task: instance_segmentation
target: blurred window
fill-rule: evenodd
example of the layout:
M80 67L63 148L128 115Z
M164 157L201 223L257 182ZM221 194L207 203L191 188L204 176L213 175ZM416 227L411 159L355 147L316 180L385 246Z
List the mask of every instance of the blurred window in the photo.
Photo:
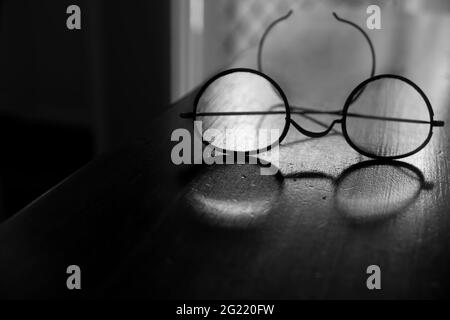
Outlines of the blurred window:
M228 65L243 52L251 47L256 46L264 30L275 18L284 13L298 3L306 3L311 1L299 0L216 0L212 1L204 0L172 0L172 101L176 100L197 86L209 76Z
M330 6L330 10L339 10L339 6L352 7L359 7L365 13L364 7L375 4L383 8L389 5L390 10L394 8L412 14L419 14L427 12L436 12L447 14L450 10L450 1L446 0L307 0L171 0L172 12L172 26L171 45L172 49L171 66L172 91L171 98L173 102L197 86L207 78L221 69L226 67L243 52L247 49L256 46L266 27L276 18L286 13L289 9L309 11L320 5Z

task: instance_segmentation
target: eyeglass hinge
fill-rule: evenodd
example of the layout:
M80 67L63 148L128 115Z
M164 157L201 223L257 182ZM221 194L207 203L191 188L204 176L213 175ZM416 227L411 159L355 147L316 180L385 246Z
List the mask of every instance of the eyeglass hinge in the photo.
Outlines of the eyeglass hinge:
M187 113L182 113L181 112L180 117L184 119L189 119L194 118L194 114L193 112L189 112Z
M445 125L444 121L432 121L432 126L437 127L443 127Z

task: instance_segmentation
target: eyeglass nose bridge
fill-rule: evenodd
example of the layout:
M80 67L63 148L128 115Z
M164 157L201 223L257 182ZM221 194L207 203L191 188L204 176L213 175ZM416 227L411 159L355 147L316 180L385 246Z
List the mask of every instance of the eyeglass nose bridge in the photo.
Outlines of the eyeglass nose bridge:
M322 132L314 132L307 130L303 128L297 123L294 120L290 119L290 123L302 134L312 138L318 138L323 137L329 134L335 125L339 123L342 123L343 119L337 119L332 122L328 129Z

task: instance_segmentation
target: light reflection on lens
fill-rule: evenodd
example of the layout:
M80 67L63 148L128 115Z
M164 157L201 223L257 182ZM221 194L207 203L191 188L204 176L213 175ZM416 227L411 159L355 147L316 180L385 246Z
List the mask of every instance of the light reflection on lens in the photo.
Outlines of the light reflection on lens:
M366 85L364 91L354 103L349 107L346 119L346 128L349 138L359 149L372 155L387 157L394 157L404 155L416 150L425 142L430 132L430 126L431 117L425 101L417 90L409 84L398 79L382 78L371 82ZM409 119L408 120L428 122L429 123L420 123L384 120L379 118ZM371 117L365 118L359 115Z
M203 135L204 140L209 142L217 148L232 151L252 151L270 146L278 140L286 125L285 105L280 95L268 80L261 76L250 72L237 71L222 76L210 84L202 94L199 100L196 111L196 121L202 121ZM257 114L260 112L275 112L272 114ZM248 114L233 114L243 112Z

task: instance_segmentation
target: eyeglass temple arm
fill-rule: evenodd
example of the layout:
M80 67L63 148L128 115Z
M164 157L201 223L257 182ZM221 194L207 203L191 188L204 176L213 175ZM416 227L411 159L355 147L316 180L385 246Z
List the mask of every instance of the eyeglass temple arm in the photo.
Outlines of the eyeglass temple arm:
M264 32L259 43L258 50L258 55L257 60L258 70L263 73L262 60L262 54L265 42L268 35L275 26L279 23L283 21L288 19L292 14L294 10L289 10L287 14L273 21L267 28ZM371 52L372 62L372 66L370 74L370 77L373 77L375 75L376 65L376 56L374 47L372 42L370 38L366 32L362 28L356 24L348 20L344 19L340 17L333 11L333 17L340 22L345 23L355 28L362 33L366 40L369 46ZM353 99L355 102L365 89L362 89Z
M370 48L372 60L372 66L370 74L370 77L373 77L375 75L376 65L376 56L374 46L370 38L366 32L360 26L353 22L342 18L338 16L334 11L333 14L334 18L339 21L347 24L354 27L355 28L364 36ZM358 99L357 98L356 96L354 100Z
M307 115L309 113L307 112L291 112L293 113L300 114L307 119L325 128L328 128L329 126L329 125L319 120ZM180 117L186 119L190 119L194 118L194 114L192 113L184 113L180 114ZM205 114L203 114L196 114L201 116ZM282 112L279 112L279 114L282 114ZM261 113L256 113L259 114ZM315 113L310 113L313 114Z
M376 65L376 56L374 47L372 42L370 38L366 32L358 25L351 21L344 19L340 17L334 12L333 13L333 17L340 22L345 23L355 28L356 29L363 35L367 42L369 46L371 52L372 62L372 66L370 74L370 78L371 78L375 75ZM363 87L353 98L351 102L352 103L354 103L360 96L364 91L366 87Z
M346 116L349 117L354 117L368 119L380 120L387 121L404 122L411 123L430 124L434 127L444 127L445 123L444 121L434 120L430 122L421 120L409 119L391 117L387 117L367 115L354 113L347 113ZM321 114L338 115L342 115L342 111L340 110L327 111L319 110L303 107L295 106L291 106L291 113L296 114Z
M262 63L262 54L264 45L267 37L270 32L278 23L283 21L287 19L292 15L293 11L294 10L289 10L288 13L281 17L273 21L267 28L264 32L259 43L258 50L258 55L257 59L258 69L261 72L263 72Z
M185 113L181 113L179 117L186 119L191 119L195 116L203 117L214 116L235 116L258 115L269 115L284 114L287 112L283 111L267 111L233 112L218 112L200 113L194 114L193 112ZM375 116L362 114L352 113L347 113L346 116L367 119L372 119L376 120L389 121L409 123L426 124L430 124L434 127L442 127L445 125L444 121L439 121L435 120L431 121L420 120L389 117ZM290 114L304 115L311 114L338 115L342 115L342 111L331 111L313 110L305 108L299 107L294 107ZM335 120L332 125L329 129L331 129L334 124L342 121L342 119L338 120Z

